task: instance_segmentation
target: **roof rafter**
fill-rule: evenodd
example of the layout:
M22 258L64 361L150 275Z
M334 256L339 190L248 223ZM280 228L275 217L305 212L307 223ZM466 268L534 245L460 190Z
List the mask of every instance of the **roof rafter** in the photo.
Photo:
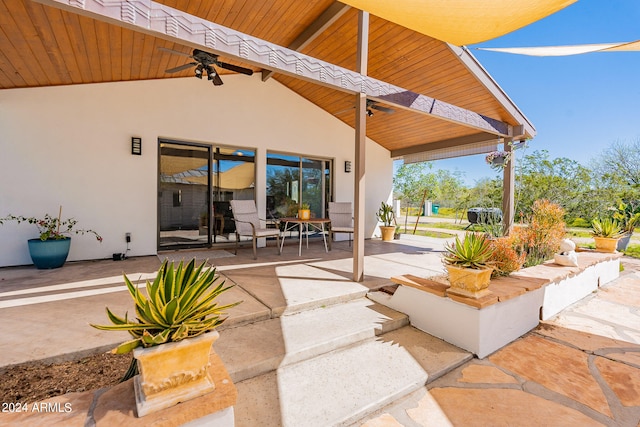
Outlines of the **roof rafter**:
M342 16L350 9L350 6L340 2L336 1L322 12L318 18L301 33L288 47L288 48L299 52L300 51L325 31L325 30ZM263 70L262 75L262 80L265 81L271 77L275 72L272 70Z
M500 136L512 136L513 127L506 123L474 112L361 74L231 29L150 0L34 0L37 2L145 33L166 40L206 50L266 69L272 69L278 72L352 94L363 93L370 99L383 101L388 104Z

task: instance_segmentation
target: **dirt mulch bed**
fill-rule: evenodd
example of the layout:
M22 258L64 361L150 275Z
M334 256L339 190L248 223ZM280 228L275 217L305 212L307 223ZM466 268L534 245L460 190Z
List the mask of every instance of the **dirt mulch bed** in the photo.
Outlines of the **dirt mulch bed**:
M82 358L78 360L52 364L44 364L40 362L33 362L16 365L6 368L0 368L0 401L9 403L31 403L67 393L94 390L115 385L119 382L127 370L132 360L132 354L119 355L105 353Z

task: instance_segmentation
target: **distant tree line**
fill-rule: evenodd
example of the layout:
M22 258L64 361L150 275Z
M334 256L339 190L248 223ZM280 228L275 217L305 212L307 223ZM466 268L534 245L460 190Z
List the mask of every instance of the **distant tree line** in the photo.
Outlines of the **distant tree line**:
M516 165L515 198L516 221L530 216L534 200L545 199L558 204L565 210L565 220L569 225L580 219L590 222L593 218L605 216L608 210L623 201L640 209L640 137L630 142L616 141L601 152L586 166L566 157L552 159L546 149L527 153L526 149L517 152ZM466 210L472 207L502 207L502 174L481 180L471 187L465 185L462 173L443 170L433 171L433 164L428 163L401 164L394 177L394 196L401 200L404 207L418 208L424 196L443 207L452 208L461 216L466 216Z

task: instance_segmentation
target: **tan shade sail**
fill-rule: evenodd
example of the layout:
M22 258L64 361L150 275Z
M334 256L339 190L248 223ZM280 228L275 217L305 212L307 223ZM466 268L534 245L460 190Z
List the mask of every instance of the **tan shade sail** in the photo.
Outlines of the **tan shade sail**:
M637 41L619 44L615 46L610 48L604 49L604 51L640 51L640 40Z
M244 189L253 187L255 179L255 168L253 163L242 163L212 177L214 187L229 190ZM163 182L187 184L208 185L208 171L201 168L198 162L193 162L193 168L170 173L163 175ZM173 166L178 166L178 162L174 162ZM172 159L183 160L183 159L172 158ZM183 161L182 164L187 164Z
M340 0L341 2L361 10L367 11L374 15L442 41L448 42L459 46L478 43L502 36L548 16L572 4L578 0L407 0Z
M633 51L640 51L640 41L634 41L634 42L591 44L563 46L524 47L508 48L477 48L477 50L482 50L531 56L567 56L587 53L598 52Z

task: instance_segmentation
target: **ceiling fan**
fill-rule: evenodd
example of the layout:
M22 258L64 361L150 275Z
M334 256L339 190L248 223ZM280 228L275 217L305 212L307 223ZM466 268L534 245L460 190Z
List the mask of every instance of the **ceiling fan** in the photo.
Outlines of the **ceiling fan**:
M218 55L212 54L198 49L194 49L192 55L178 51L162 47L158 49L171 53L189 57L195 61L177 67L165 70L168 73L175 73L189 68L195 66L195 77L202 79L203 73L206 73L208 78L214 85L218 86L224 84L218 73L213 66L215 66L247 75L251 76L254 72L250 69L223 62L218 60Z
M378 105L377 101L367 99L366 104L366 113L369 117L374 115L373 110L377 110L388 114L392 114L396 110ZM341 114L345 112L350 111L355 108L355 106L344 110L338 111L335 115Z

